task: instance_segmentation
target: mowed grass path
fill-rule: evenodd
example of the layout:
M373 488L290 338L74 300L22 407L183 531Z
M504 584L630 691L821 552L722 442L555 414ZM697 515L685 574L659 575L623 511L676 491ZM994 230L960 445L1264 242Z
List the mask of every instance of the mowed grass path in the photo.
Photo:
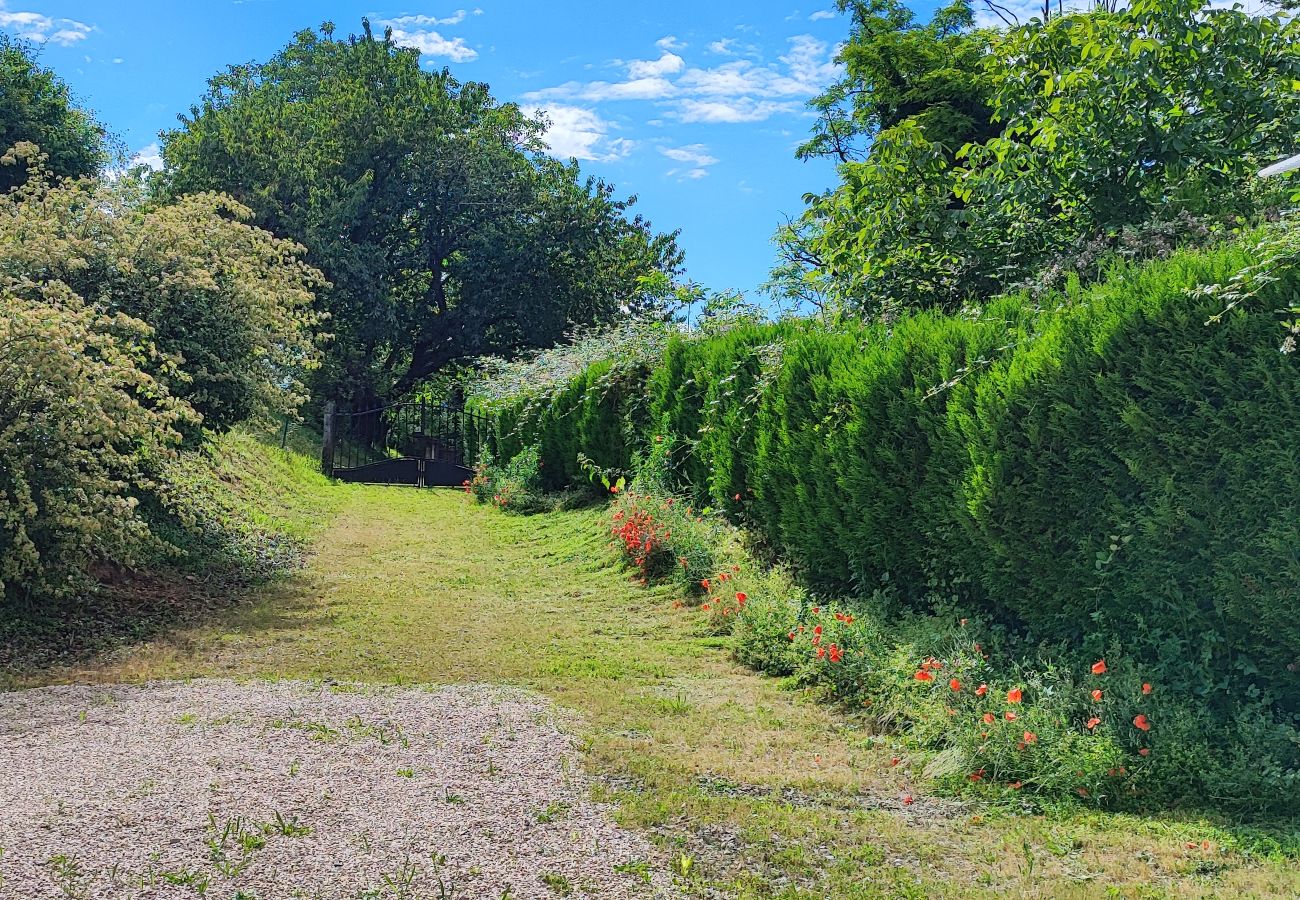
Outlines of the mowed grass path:
M1300 896L1300 868L1294 858L1237 852L1238 833L1206 823L1103 815L1070 808L1043 815L931 799L909 783L909 760L891 766L892 749L844 715L731 663L724 640L704 634L697 613L673 608L671 594L632 583L608 549L603 512L586 510L518 518L474 505L460 492L334 486L336 516L322 531L307 571L269 586L214 624L187 630L79 668L35 673L24 683L220 676L404 683L503 682L535 688L577 713L574 725L603 798L618 803L617 819L650 835L663 852L657 864L679 870L690 860L684 883L704 896L710 886L741 898L921 896Z

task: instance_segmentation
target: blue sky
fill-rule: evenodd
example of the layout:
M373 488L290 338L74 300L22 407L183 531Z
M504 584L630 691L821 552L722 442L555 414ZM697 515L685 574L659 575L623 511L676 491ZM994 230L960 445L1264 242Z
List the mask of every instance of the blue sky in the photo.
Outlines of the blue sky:
M284 0L0 0L0 28L43 42L42 62L60 72L82 101L144 158L156 154L156 135L201 96L207 78L228 64L267 59L299 30L332 20L341 32L359 31L362 16L393 25L400 42L421 48L426 66L448 65L459 78L487 81L499 98L547 109L554 125L549 139L557 156L577 156L586 170L616 183L621 193L639 195L639 208L660 230L681 229L689 276L715 289L753 290L763 281L774 257L770 237L783 217L799 213L804 192L821 190L835 180L829 163L797 161L792 152L810 128L805 102L837 76L832 54L848 28L830 0L765 0L731 4L676 0L639 4L481 0L481 6L417 0L367 2Z

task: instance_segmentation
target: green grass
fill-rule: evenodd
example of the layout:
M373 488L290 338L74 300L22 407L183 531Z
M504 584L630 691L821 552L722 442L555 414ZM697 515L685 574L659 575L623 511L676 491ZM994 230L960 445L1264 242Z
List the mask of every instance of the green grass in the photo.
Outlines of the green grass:
M1218 822L1105 815L1067 806L1046 815L1026 815L1011 807L974 807L923 795L906 763L890 766L893 751L855 721L733 663L723 641L708 634L702 612L673 609L670 588L641 588L622 570L608 545L604 512L590 509L518 518L476 505L459 492L322 486L307 478L300 506L281 506L281 516L310 510L333 516L331 527L313 530L315 553L304 572L269 582L212 618L91 662L28 670L14 677L20 683L224 676L402 683L495 682L535 688L578 714L573 725L601 799L615 802L619 821L648 835L661 853L651 864L677 873L679 881L702 897L710 887L739 898L863 898L885 896L1099 896L1300 896L1300 869L1293 854Z

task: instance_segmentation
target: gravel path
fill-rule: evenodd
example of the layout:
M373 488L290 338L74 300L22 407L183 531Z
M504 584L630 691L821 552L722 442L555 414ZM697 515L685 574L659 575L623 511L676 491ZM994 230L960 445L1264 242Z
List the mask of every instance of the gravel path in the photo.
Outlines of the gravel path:
M521 691L478 685L437 688L369 688L264 682L197 681L133 686L66 686L0 694L0 898L337 898L628 898L672 896L670 878L652 869L652 851L640 838L617 828L593 801L571 744L548 701Z

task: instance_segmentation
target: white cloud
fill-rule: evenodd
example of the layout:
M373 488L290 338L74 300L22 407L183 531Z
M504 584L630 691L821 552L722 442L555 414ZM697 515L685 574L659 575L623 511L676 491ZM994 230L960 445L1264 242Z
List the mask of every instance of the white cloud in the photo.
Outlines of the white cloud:
M698 100L686 99L682 101L678 114L682 121L688 123L721 123L732 124L764 121L776 114L795 112L799 108L797 104L766 101L757 101L750 98L738 98L733 100Z
M671 82L661 77L647 77L614 83L599 81L587 83L571 82L559 86L525 94L523 100L532 101L555 98L566 99L579 99L591 102L598 102L614 100L662 100L674 95L677 91Z
M391 28L393 39L397 45L416 48L422 56L444 57L454 62L468 62L478 58L478 52L467 44L462 37L445 37L433 27L460 24L467 16L466 10L458 10L449 17L443 18L421 15L411 15L390 19L378 20L376 24L383 28ZM482 11L476 9L473 14L478 16Z
M132 157L130 161L130 166L144 165L155 171L160 171L163 167L163 161L159 144L154 142L138 150Z
M688 45L679 41L674 35L669 35L656 41L656 47L665 51L677 51L685 49Z
M811 21L820 21L835 18L836 14L835 12L827 10L821 10L813 13L807 18Z
M716 164L719 160L708 152L708 148L702 144L693 144L674 148L661 148L660 153L677 162L688 163L700 169Z
M804 101L818 94L839 76L840 68L834 61L835 49L826 42L805 34L790 38L788 50L775 62L767 63L746 59L730 59L710 67L688 67L682 56L665 49L658 59L615 62L626 70L621 81L569 82L523 95L525 101L567 100L595 104L612 101L648 101L662 105L669 116L685 122L734 123L762 121L774 115L797 112ZM709 46L713 52L734 56L734 39L722 39ZM749 45L740 45L748 53Z
M554 156L567 159L571 157L587 161L610 162L626 157L634 147L634 141L609 136L613 126L602 118L595 110L567 105L553 104L543 107L528 107L523 110L530 116L544 115L549 122L545 140Z
M630 78L635 79L664 76L680 72L685 66L684 60L679 56L673 53L665 53L657 60L634 60L628 63L628 73Z
M50 42L64 46L71 46L87 38L93 30L93 26L74 20L63 18L54 18L30 11L8 11L6 3L0 0L0 27L12 31L20 38L38 43Z

